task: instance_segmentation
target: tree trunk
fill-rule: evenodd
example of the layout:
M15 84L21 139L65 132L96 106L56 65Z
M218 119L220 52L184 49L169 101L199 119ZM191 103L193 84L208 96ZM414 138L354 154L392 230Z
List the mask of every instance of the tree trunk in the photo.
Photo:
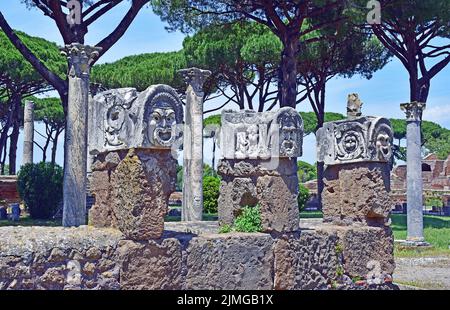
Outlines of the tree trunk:
M9 156L9 174L11 175L15 175L16 173L16 164L17 150L17 146L19 134L20 124L19 117L18 113L14 113L16 114L16 118L13 125L13 130L10 137Z
M54 165L56 161L56 156L58 140L59 136L61 132L62 131L57 130L52 145L51 163Z
M280 64L281 73L280 75L281 79L279 87L281 91L281 98L280 107L296 107L297 87L297 56L299 49L297 36L293 35L287 36L283 43L284 47L282 53L281 66Z

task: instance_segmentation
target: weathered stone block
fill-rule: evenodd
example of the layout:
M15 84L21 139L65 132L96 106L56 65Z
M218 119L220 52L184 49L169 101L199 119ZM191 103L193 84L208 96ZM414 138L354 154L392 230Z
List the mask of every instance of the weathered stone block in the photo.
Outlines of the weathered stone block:
M372 225L383 225L388 219L389 213L392 208L392 204L389 193L390 191L390 167L388 163L368 163L360 163L341 165L328 166L325 170L324 175L324 189L322 193L323 210L325 222L332 222L338 224L350 224L357 222Z
M176 175L176 162L169 150L143 149L131 149L126 158L121 161L113 173L111 179L113 189L111 203L114 214L117 219L117 226L124 234L128 238L135 240L143 240L160 238L164 229L164 217L168 211L168 200L171 193L175 191Z
M336 235L306 231L304 232L281 236L275 241L273 249L274 255L274 288L283 290L302 289L327 289L329 284L337 278L336 273L340 265L339 255L335 251L337 240Z
M370 280L378 279L384 283L384 279L391 277L395 268L394 253L394 243L392 231L389 227L349 226L324 225L317 227L319 233L337 236L338 240L336 249L338 253L342 255L342 266L345 274L352 278L360 278Z
M242 208L246 206L251 206L260 205L262 225L264 232L290 232L298 230L298 221L299 213L297 200L298 192L298 181L296 161L288 158L278 158L277 165L273 168L268 168L268 162L257 160L230 160L224 159L219 162L218 172L222 177L219 200L218 201L218 213L220 225L227 224L231 225L240 213Z
M228 290L245 289L249 290L260 289L272 289L273 256L272 249L273 241L270 235L259 234L231 233L233 234L213 235L205 235L192 239L185 250L187 271L184 289L223 289Z
M176 239L170 238L161 240L153 240L142 242L137 242L128 240L120 241L118 249L118 257L121 267L120 275L121 285L121 289L130 289L134 290L139 289L182 289L182 256L181 243Z

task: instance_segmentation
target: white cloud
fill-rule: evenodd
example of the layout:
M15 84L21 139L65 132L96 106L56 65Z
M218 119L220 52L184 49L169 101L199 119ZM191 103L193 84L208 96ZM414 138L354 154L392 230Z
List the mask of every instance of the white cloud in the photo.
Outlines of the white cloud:
M431 107L427 107L424 111L423 119L426 120L438 123L446 127L450 124L450 102L447 104L445 104Z

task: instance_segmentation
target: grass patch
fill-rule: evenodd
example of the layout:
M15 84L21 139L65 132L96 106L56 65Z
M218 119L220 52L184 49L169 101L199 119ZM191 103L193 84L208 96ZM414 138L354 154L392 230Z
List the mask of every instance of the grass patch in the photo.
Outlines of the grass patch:
M300 218L323 218L323 213L320 211L304 211L300 212Z
M36 219L32 219L28 214L23 215L25 216L21 216L20 220L16 222L11 221L7 220L0 220L0 227L11 226L45 226L49 227L62 226L62 222L61 219L41 220Z
M204 213L202 217L202 221L217 221L218 219L218 215L216 214L206 214ZM165 218L165 222L177 222L181 221L181 216L166 216Z
M450 243L450 217L445 217L425 215L424 218L424 234L425 240L433 246L432 248L419 249L399 249L396 245L395 250L395 256L400 257L414 257L427 256L450 255L450 251L449 247ZM393 232L395 240L405 240L407 236L407 226L406 228L407 219L406 215L400 214L391 215Z

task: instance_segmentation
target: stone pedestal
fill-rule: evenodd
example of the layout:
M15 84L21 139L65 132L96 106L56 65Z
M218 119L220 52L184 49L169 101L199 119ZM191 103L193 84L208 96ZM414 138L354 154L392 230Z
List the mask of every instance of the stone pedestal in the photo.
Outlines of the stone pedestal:
M218 213L220 225L232 225L237 216L241 214L241 209L246 206L254 207L258 204L260 208L262 228L264 232L270 232L274 231L281 232L285 231L289 232L298 230L299 226L299 212L297 199L298 193L298 178L296 170L297 166L295 159L281 158L277 168L269 170L264 167L264 162L256 160L235 160L223 159L219 161L218 172L222 179L221 181Z
M370 225L381 225L387 222L392 206L389 193L390 191L390 166L386 163L369 162L365 163L335 165L327 167L324 172L324 190L322 194L323 210L323 216L324 222L332 222L338 224L350 225L353 223L360 223Z
M390 189L390 163L392 155L392 145L393 133L388 119L376 117L358 117L362 103L356 104L349 100L349 119L340 121L326 123L317 133L318 161L325 163L324 178L324 188L322 195L324 221L342 225L350 225L356 223L377 226L387 224L389 220L389 215L392 205L389 195Z
M183 119L183 112L181 102L175 90L167 85L154 85L140 94L134 89L128 88L111 90L98 94L93 98L89 120L90 131L89 138L89 153L94 159L90 183L91 191L95 198L95 204L91 209L89 215L89 224L98 227L114 227L120 229L126 238L140 241L160 238L164 228L164 218L168 210L168 200L171 193L175 191L176 177L176 159L173 151L180 143L180 126Z
M100 48L92 47L79 44L72 44L66 46L63 52L67 57L69 65L68 80L68 98L67 119L65 131L64 185L63 192L63 226L77 226L85 224L86 220L86 183L87 161L88 103L89 97L89 82L90 66L92 62L99 54Z
M171 155L169 150L160 151L152 150L135 150L131 149L127 155L119 164L112 175L111 180L113 187L111 200L113 212L117 221L118 228L122 231L127 238L135 240L143 240L161 238L164 228L164 218L168 211L168 202L170 194L175 191L176 179L176 161Z
M401 104L401 109L405 111L407 124L407 241L418 242L424 242L423 227L423 189L422 170L421 141L421 129L422 113L426 106L424 103L412 102L412 103Z
M34 123L34 103L31 101L25 101L24 114L24 135L23 154L22 163L23 165L33 163L33 159Z
M210 71L201 70L196 68L189 68L191 69L179 70L188 86L186 93L186 100L183 149L184 158L183 163L184 172L183 178L182 221L201 221L203 210L203 100L204 94L203 89L203 85L206 79L211 75Z
M302 154L303 121L297 112L291 108L283 108L278 111L258 113L253 111L243 111L239 112L227 111L222 111L222 123L220 145L223 157L219 162L218 171L222 178L218 203L218 209L219 221L221 225L231 225L240 214L243 207L259 205L263 232L288 232L297 231L299 227L299 212L297 199L298 193L298 179L296 158Z

